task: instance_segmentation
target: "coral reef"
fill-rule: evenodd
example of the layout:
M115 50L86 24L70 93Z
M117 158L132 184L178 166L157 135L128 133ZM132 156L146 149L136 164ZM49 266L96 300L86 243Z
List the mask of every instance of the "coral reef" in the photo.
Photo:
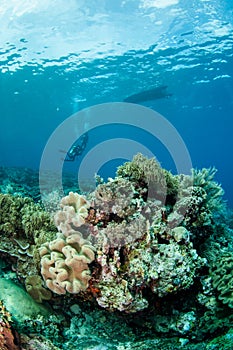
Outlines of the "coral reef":
M28 197L33 198L34 201L37 202L40 200L40 194L38 177L38 173L33 170L28 168L6 167L0 167L0 193L14 195L12 196Z
M198 269L205 264L206 260L199 257L191 242L187 242L183 245L176 242L172 235L172 229L170 234L172 238L163 243L159 243L161 238L157 233L156 236L152 230L141 223L140 227L142 236L138 239L138 232L135 241L124 243L126 242L120 237L117 245L124 248L120 250L111 245L114 241L110 236L115 234L119 238L118 232L115 228L114 225L100 230L99 235L96 236L98 249L97 261L102 266L101 274L97 285L101 292L101 296L97 298L98 304L112 310L116 309L121 311L130 312L136 312L148 307L148 302L146 298L141 295L143 291L145 296L149 291L153 292L155 296L162 297L172 293L189 288L193 283ZM135 228L132 224L133 229L131 238L135 238ZM128 232L125 228L121 226L120 232ZM101 241L102 246L98 245ZM179 241L182 238L178 236ZM130 225L126 228L130 229ZM185 239L187 233L185 231ZM175 236L177 239L177 232Z
M220 198L223 193L220 186L213 181L214 171L205 169L201 172L193 171L193 176L182 175L174 176L162 169L154 159L148 160L140 154L119 168L115 179L109 179L107 183L99 183L94 192L90 194L88 198L72 192L61 200L61 209L55 215L55 223L59 231L56 240L46 243L40 248L41 262L41 273L48 287L57 294L77 293L81 291L94 292L94 297L99 305L110 310L117 310L129 313L140 311L149 307L149 300L165 297L189 289L193 284L199 273L207 265L207 260L199 255L195 246L198 241L203 241L213 233L213 212L219 209ZM82 244L92 252L91 258L83 261L85 265L79 264L82 259ZM74 257L79 260L78 269L78 274L75 278L74 266L71 262ZM95 260L95 265L90 272L88 265ZM149 195L150 186L154 190L153 196ZM71 239L73 245L71 250L70 245ZM84 285L79 281L84 279ZM87 281L91 282L89 288ZM165 197L161 196L162 191Z
M60 332L66 341L61 348L72 348L73 344L72 336L77 348L84 346L118 349L117 342L123 348L132 347L132 339L137 339L138 348L145 348L149 344L163 344L155 337L160 334L176 337L176 344L172 348L186 347L192 349L190 342L202 340L228 330L233 321L232 273L231 269L232 265L233 238L232 231L225 219L226 205L222 199L223 191L220 185L213 180L217 169L192 170L191 175L174 175L162 168L155 159L148 159L139 153L132 160L119 167L115 178L109 178L106 182L100 181L92 193L82 194L71 191L59 201L59 194L55 190L46 196L46 210L29 198L0 193L0 254L7 266L2 265L0 284L10 293L3 301L17 320L17 330L24 334L28 329L42 336L41 341L46 345L46 339L52 340L52 328L57 330L54 347L61 345ZM93 319L100 318L109 322L109 335L113 319L117 320L114 327L120 324L130 335L129 339L125 334L124 340L113 342L114 337L102 334L99 329L94 337L87 340L87 334L78 333L83 324L89 323L91 331L95 327L86 313L91 311ZM27 307L23 312L24 318L19 309L14 309L9 301L12 297L12 289L23 300L26 292L35 300L23 302ZM68 323L62 333L58 321L51 321L51 327L47 324L45 318L51 318L50 310L62 309ZM42 315L33 322L34 312L30 313L31 304L35 310L37 305ZM135 332L141 333L143 328L144 338L152 336L155 338L141 343ZM5 278L4 271L11 267L14 271L13 280ZM24 341L35 347L39 340L36 336ZM25 286L26 291L18 286L15 282ZM48 306L43 313L43 304ZM54 223L50 214L54 213ZM163 347L167 344L164 337ZM48 343L51 349L53 345Z

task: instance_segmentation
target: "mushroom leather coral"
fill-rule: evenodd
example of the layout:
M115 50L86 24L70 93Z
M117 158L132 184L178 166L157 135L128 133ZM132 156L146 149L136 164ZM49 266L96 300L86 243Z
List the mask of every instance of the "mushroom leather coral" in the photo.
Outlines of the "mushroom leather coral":
M75 229L79 227L85 223L85 220L88 215L88 210L90 206L89 202L82 196L77 193L70 192L68 196L63 197L60 203L61 209L56 214L54 218L55 224L60 231L66 236L68 231L71 229Z
M89 241L85 240L79 232L76 231L67 237L61 237L43 245L40 250L41 262L41 273L45 281L48 288L57 294L65 294L66 292L73 293L78 293L87 289L89 280L91 278L88 264L94 260L95 256L94 250Z

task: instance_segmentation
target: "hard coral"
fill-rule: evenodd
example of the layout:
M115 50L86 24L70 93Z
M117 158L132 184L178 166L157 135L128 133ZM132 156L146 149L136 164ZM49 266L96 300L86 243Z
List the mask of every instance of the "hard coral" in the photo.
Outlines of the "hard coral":
M148 159L139 153L134 156L131 162L125 162L123 166L118 167L117 174L120 177L126 178L131 181L135 181L140 185L144 184L147 188L148 192L148 197L153 198L157 198L165 202L167 195L175 195L177 191L178 183L177 179L164 169L162 169L158 161L154 158Z
M213 235L214 219L215 216L218 212L218 216L224 209L226 205L222 199L224 192L220 185L213 180L216 170L217 169L208 169L197 170L192 169L192 176L184 175L183 174L176 176L180 183L175 204L174 204L172 212L168 214L168 222L170 226L184 225L191 233L190 238L196 244L202 241L202 242L209 236Z
M117 277L109 276L109 279L104 283L100 283L101 292L101 296L97 297L97 301L100 306L109 310L113 311L117 310L119 311L123 311L127 313L131 313L135 312L140 311L148 307L148 301L139 294L135 296L132 294L130 292L127 281L121 278L117 279Z
M23 282L29 274L38 275L40 267L40 260L38 252L38 248L46 241L54 239L55 235L56 229L49 214L43 210L39 204L35 204L31 198L25 198L17 196L13 196L8 194L0 194L0 233L1 237L0 244L0 256L6 256L9 262L14 264L14 268L20 281Z
M89 241L83 239L81 233L75 231L67 237L63 236L45 244L40 248L41 264L41 273L45 281L48 288L57 294L65 294L66 292L73 293L78 293L87 289L89 280L91 278L88 264L94 260L95 255L94 250Z
M137 195L136 191L132 183L131 183L125 179L121 178L116 178L104 184L99 184L94 193L93 204L96 210L110 214L117 215L119 218L123 218L133 213L137 205L136 197Z

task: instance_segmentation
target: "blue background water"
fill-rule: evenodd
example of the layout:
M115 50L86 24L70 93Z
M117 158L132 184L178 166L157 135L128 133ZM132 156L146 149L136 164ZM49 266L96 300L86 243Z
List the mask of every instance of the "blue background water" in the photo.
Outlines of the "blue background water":
M161 85L167 85L172 97L146 102L142 104L157 111L170 121L180 134L189 150L193 166L198 168L214 166L219 170L216 179L222 183L229 205L233 207L233 183L232 179L233 163L233 118L233 2L228 0L183 0L93 1L59 0L55 2L43 1L12 1L1 1L0 10L0 114L1 118L0 141L0 165L38 168L43 150L49 137L59 124L75 112L100 103L121 101L129 95ZM88 145L89 149L104 140L115 136L130 137L152 148L163 167L173 170L173 164L168 153L151 144L150 137L124 129L102 129L91 132ZM103 173L112 175L113 163L103 169ZM78 159L72 166L77 167Z

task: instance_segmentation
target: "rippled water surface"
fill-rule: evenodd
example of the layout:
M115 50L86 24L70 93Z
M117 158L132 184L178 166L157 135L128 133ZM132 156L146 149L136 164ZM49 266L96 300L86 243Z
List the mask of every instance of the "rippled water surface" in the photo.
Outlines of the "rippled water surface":
M37 0L2 0L0 4L0 114L1 118L0 143L0 165L5 166L20 166L38 169L43 150L48 139L57 126L73 113L94 105L107 102L120 102L130 95L159 86L166 85L171 97L139 102L157 111L170 121L180 134L189 150L193 165L197 168L215 166L218 170L217 180L223 184L229 204L233 205L232 169L233 127L233 2L226 0L117 0L111 1L103 0L91 1L59 0L55 1ZM112 135L104 130L90 138L89 148ZM158 151L157 157L164 167L172 169L173 165L166 153ZM121 136L121 130L116 131Z

